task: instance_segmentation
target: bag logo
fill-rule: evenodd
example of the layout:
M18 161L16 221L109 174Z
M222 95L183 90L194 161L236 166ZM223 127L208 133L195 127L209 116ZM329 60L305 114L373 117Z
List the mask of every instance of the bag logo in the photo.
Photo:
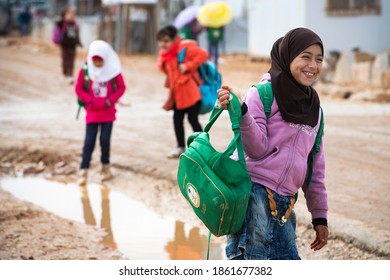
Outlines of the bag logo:
M186 185L186 189L188 197L193 206L197 208L200 206L200 199L199 194L196 188L193 184L189 183Z

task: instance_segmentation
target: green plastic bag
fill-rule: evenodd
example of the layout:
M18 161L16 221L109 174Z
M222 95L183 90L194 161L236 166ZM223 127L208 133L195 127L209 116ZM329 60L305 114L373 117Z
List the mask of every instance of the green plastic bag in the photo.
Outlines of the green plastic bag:
M218 152L211 145L208 132L223 110L222 108L215 107L212 112L209 120L203 132L197 132L192 134L187 140L188 149L180 156L177 179L178 179L178 184L183 195L192 207L195 213L214 236L221 236L235 233L241 229L245 217L252 185L246 166L243 149L240 130L241 112L241 108L240 103L235 95L231 94L231 100L228 106L228 110L234 134L233 138L224 152ZM231 156L236 149L238 156L238 160L231 159Z

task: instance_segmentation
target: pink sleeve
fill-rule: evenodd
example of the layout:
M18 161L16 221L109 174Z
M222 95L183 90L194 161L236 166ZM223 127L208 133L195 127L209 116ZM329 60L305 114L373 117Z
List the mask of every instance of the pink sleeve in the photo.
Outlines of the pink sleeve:
M126 89L126 87L122 74L118 74L115 78L116 87L116 91L111 93L108 97L109 101L110 99L111 104L114 104L124 93ZM111 86L111 90L113 90L112 85Z

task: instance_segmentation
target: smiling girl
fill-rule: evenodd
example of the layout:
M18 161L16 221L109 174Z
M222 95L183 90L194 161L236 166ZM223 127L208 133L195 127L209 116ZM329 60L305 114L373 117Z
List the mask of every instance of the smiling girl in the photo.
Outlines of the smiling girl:
M310 246L314 251L319 250L327 244L328 237L327 216L328 207L327 192L325 185L325 165L323 139L320 143L320 151L314 156L313 171L310 184L306 186L306 179L308 175L308 158L315 142L321 119L321 113L319 96L312 86L321 73L324 50L320 37L311 30L304 28L298 28L292 30L274 43L271 52L271 69L262 77L261 84L270 84L274 97L268 119L257 88L253 86L242 101L242 120L240 125L247 166L253 185L244 226L238 233L228 236L226 251L227 259L300 259L297 248L295 231L296 220L293 208L298 190L302 187L308 209L311 214L316 237ZM220 104L226 109L232 88L224 85L218 92ZM271 206L276 206L276 212L271 210Z

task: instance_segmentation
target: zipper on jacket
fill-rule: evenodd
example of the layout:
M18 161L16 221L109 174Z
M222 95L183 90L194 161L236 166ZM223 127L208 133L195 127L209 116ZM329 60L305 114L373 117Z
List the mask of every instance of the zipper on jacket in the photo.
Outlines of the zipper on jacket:
M285 171L282 178L276 188L276 192L278 192L279 187L285 182L290 171L292 167L293 159L294 158L293 156L296 148L296 144L299 134L300 136L301 130L299 127L297 132L293 141L292 149L290 150L289 155L289 156L285 170Z

